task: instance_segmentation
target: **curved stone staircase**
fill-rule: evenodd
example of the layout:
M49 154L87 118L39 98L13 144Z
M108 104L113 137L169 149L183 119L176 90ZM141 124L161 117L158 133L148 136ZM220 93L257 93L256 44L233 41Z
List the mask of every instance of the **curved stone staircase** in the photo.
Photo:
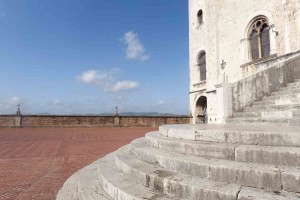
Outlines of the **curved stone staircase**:
M300 79L295 79L294 82L288 84L284 87L279 88L279 91L273 92L268 96L265 97L260 101L253 102L253 105L251 106L244 107L242 111L233 113L233 118L227 118L226 123L230 124L253 123L263 123L267 124L274 123L272 124L293 125L300 125Z
M167 125L159 127L159 131L147 133L145 137L134 140L129 144L80 170L69 178L57 195L57 200L82 199L88 199L139 200L160 200L179 199L202 200L293 200L300 199L300 141L300 127L275 126L235 125Z

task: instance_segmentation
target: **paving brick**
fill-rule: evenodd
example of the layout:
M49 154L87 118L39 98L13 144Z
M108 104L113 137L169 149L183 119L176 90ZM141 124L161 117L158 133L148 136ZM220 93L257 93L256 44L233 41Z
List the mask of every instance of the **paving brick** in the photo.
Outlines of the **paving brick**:
M135 138L143 136L145 132L156 130L155 128L23 128L19 129L15 128L0 128L0 200L5 200L16 199L21 200L36 199L40 200L47 199L55 199L57 193L69 176L90 163L128 143Z

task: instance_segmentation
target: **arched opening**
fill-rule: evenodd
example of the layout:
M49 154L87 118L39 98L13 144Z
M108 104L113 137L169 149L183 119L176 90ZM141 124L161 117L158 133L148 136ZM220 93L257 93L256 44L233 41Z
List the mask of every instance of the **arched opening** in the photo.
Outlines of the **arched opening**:
M199 10L197 14L198 22L200 26L203 22L203 11L201 10Z
M195 110L196 121L195 119L196 124L200 124L207 123L207 97L203 96L202 96L197 100L196 105L196 110Z
M257 17L252 23L249 30L249 34L250 50L252 60L256 60L270 55L270 40L269 25L268 20L264 17Z
M198 65L200 69L200 81L205 81L206 79L206 55L205 51L202 51L198 56Z

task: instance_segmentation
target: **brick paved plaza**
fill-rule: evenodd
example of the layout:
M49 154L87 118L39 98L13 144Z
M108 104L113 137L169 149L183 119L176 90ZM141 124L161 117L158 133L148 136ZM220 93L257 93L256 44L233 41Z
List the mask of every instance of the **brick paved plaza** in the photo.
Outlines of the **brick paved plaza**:
M34 199L54 199L57 193L67 178L79 169L107 154L128 143L135 138L144 136L146 132L154 130L156 128L25 128L21 129L13 128L0 128L0 199L21 199L25 200Z

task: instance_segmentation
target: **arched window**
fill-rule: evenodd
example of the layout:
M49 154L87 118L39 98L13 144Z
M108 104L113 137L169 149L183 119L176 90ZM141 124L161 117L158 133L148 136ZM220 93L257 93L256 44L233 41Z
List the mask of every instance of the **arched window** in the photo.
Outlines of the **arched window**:
M268 21L264 18L259 18L254 21L250 27L249 34L250 48L252 60L256 60L267 56L270 55L270 43L269 26Z
M201 10L199 10L197 14L198 22L200 26L203 22L203 11Z
M206 80L206 54L205 52L201 52L198 57L198 63L200 70L200 81L202 81Z

